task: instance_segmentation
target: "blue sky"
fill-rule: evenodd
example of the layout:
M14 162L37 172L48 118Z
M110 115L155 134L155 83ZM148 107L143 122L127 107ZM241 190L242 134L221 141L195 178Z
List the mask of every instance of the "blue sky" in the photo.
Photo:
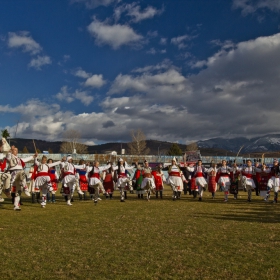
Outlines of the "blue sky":
M148 139L185 142L215 137L252 136L278 132L279 123L280 31L280 2L273 0L179 0L154 1L98 0L2 0L0 12L0 116L0 129L7 128L13 136L18 121L17 137L53 140L61 140L65 131L73 129L81 133L81 141L88 144L130 140L130 130L142 128Z

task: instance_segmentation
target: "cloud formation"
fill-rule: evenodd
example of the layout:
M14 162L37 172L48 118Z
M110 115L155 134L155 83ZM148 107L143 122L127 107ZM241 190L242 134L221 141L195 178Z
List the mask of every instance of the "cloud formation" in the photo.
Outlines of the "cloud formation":
M39 56L38 54L37 58L33 58L28 65L30 67L32 67L38 70L41 70L41 67L45 65L52 64L52 62L49 56Z
M28 31L20 31L18 32L9 32L8 35L8 47L11 48L17 48L22 49L23 52L26 52L32 54L30 55L35 55L41 52L42 51L42 47L33 39Z
M21 31L17 32L9 32L8 35L8 40L7 44L9 48L16 48L21 49L24 53L28 53L33 57L27 67L34 68L37 70L41 70L41 67L45 65L52 64L52 61L50 57L46 55L38 55L42 52L43 48L31 37L30 32L26 31ZM37 55L36 57L34 56Z
M116 7L114 13L115 20L118 21L123 13L124 14L127 15L126 16L131 18L131 22L133 22L137 23L144 20L150 19L157 15L160 15L164 10L164 8L160 9L156 9L155 7L149 6L144 9L141 9L141 6L137 3L139 2L134 2L130 4L124 4Z
M141 45L143 38L143 36L136 33L131 27L127 25L115 24L111 25L105 22L101 22L96 19L94 19L92 23L87 28L89 32L95 39L96 44L101 45L110 45L113 49L117 49L124 45Z
M86 106L87 106L93 102L94 98L93 96L89 95L90 94L86 91L75 90L75 92L73 93L68 92L70 91L68 87L67 86L63 86L60 91L60 92L55 95L56 96L54 97L63 102L70 103L71 103L76 100L78 100Z
M253 137L262 134L278 132L280 114L278 105L280 82L279 78L280 74L280 33L272 36L261 37L251 40L237 43L232 47L223 47L227 44L221 43L221 49L205 60L196 62L202 67L197 69L198 73L190 75L184 75L181 69L174 66L171 61L165 59L162 63L147 65L141 68L135 68L132 72L125 74L118 74L112 82L107 94L100 102L100 111L80 114L64 111L56 104L46 104L37 100L32 100L23 105L12 107L8 105L0 107L0 112L16 112L21 115L20 130L20 137L37 137L42 135L50 140L58 139L65 129L75 129L79 131L85 141L104 142L123 140L130 141L129 130L141 128L149 139L157 139L182 142L199 139L198 140L227 135ZM71 102L78 99L86 104L92 102L89 95L80 91L70 92L67 87L63 87L57 97L58 99ZM80 70L79 75L85 79L93 75Z
M249 14L255 13L258 9L266 9L270 10L274 12L279 12L280 10L280 1L276 0L233 0L233 8L236 9L241 9L243 15L245 16Z
M85 4L86 8L89 9L94 9L100 6L108 6L115 2L120 1L118 0L71 0L71 3L81 3Z

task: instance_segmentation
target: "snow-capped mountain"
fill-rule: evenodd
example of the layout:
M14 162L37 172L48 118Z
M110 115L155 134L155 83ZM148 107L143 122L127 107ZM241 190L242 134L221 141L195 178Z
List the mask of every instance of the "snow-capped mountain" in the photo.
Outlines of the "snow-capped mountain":
M240 137L229 139L219 138L215 138L207 140L202 141L198 141L198 146L201 148L218 148L223 149L234 152L238 152L241 146L244 146L241 153L259 152L280 151L280 134L271 134L268 135L257 137L250 139L244 137Z

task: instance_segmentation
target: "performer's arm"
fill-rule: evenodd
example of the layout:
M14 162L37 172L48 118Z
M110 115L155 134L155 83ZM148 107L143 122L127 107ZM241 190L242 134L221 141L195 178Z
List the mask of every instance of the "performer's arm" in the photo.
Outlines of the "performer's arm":
M99 167L99 171L101 172L110 168L111 166L111 164L108 164L108 165L101 167Z
M53 163L47 164L49 168L53 167L54 166L61 164L61 161L58 161Z

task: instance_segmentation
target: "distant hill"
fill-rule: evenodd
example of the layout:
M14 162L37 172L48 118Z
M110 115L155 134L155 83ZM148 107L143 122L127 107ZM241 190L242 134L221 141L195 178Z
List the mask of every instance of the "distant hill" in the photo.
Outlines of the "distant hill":
M88 146L88 152L91 154L102 154L106 153L110 151L115 151L119 154L121 154L121 149L125 149L125 153L128 153L128 143L113 142L111 143L107 143L98 145L94 145ZM149 154L152 155L159 155L157 154L163 155L167 154L167 153L170 148L172 144L171 142L154 140L146 140L147 146L150 150ZM55 153L60 153L60 147L62 143L61 141L55 141L55 142L40 140L35 140L36 148L42 151L46 151L51 150ZM32 153L34 152L33 140L31 139L16 138L10 140L10 144L18 147L19 151L22 151L25 146L26 146L29 152ZM223 149L217 148L210 148L206 147L200 149L202 155L207 156L215 155L224 156L222 155L234 156L235 153L227 151ZM182 151L185 151L186 145L182 144L178 144Z

